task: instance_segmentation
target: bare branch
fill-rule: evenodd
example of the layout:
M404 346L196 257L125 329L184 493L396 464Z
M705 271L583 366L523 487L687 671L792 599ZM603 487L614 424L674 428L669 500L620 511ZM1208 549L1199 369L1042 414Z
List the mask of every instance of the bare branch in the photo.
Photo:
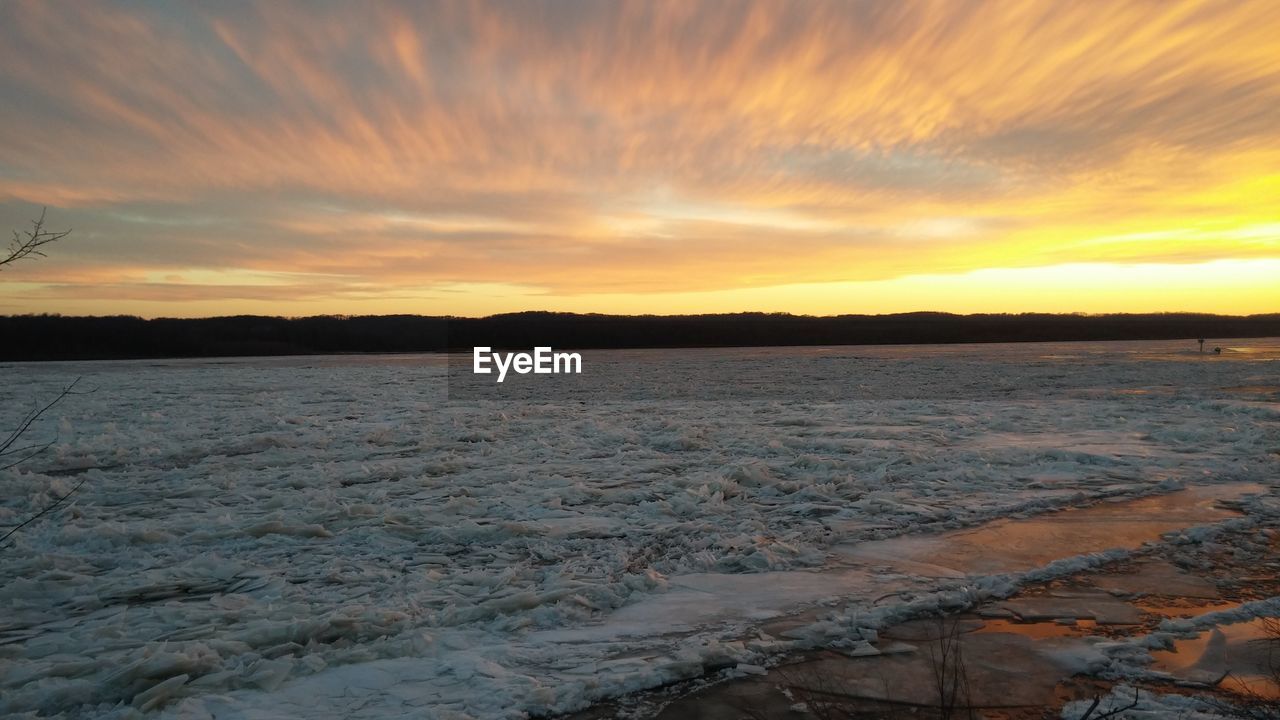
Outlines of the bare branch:
M32 229L24 232L13 231L13 238L5 255L0 255L0 268L6 265L31 256L44 257L44 252L39 248L62 239L71 233L71 230L56 232L46 230L44 225L48 208L42 208L39 218L32 221Z
M1135 685L1134 690L1134 698L1129 704L1122 707L1117 707L1096 716L1093 713L1099 705L1101 700L1099 696L1095 696L1092 703L1080 720L1102 720L1115 717L1120 714L1136 707L1139 702L1139 690Z
M55 509L64 501L77 491L89 479L85 476L76 486L40 511L26 520L12 528L2 536L0 536L0 543L2 543L19 530L29 524Z
M68 395L88 393L76 392L75 388L82 378L78 376L54 398L44 405L30 412L19 421L18 425L0 445L0 457L5 459L4 464L0 465L0 470L6 470L31 459L53 445L57 440L57 436L46 442L13 447L16 442L26 433L34 422ZM31 517L8 530L0 539L1 544L19 530L55 509L79 489L88 478L80 481L72 490L61 496ZM15 460L9 459L15 455L21 456Z
M25 433L36 420L68 395L79 394L73 391L75 387L80 381L82 377L77 377L52 400L42 407L28 414L0 445L0 457L14 454L31 448L12 448L13 444ZM44 445L41 449L48 447L52 442ZM7 465L3 467L12 467L12 465Z
M75 394L74 389L81 378L77 377L51 401L27 414L0 444L0 458L4 459L0 470L7 470L31 459L53 445L57 440L57 436L46 442L13 447L33 423L68 395ZM32 229L22 232L14 231L12 240L6 254L0 254L0 269L9 264L31 256L44 257L41 247L65 238L72 230L54 232L45 229L47 208L42 208L40 216L32 222ZM86 477L67 493L61 496L31 517L8 530L0 539L1 544L19 530L55 509L79 489L87 479Z
M26 455L8 463L0 466L0 470L7 470L31 459L50 447L57 441L57 436L53 439L40 445L30 446L17 450L10 451L7 455L16 454L23 451L30 450Z

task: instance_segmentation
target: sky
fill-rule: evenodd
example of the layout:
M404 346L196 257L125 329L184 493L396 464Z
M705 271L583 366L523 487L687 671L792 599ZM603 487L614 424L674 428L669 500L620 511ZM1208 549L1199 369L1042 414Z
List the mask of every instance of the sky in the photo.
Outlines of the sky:
M0 313L132 314L150 317L415 313L473 316L523 310L642 313L774 311L814 314L905 312L1280 312L1280 2L1064 1L622 1L205 3L8 0L0 4L0 228L22 229L47 206L49 227L74 231L42 257L0 268Z

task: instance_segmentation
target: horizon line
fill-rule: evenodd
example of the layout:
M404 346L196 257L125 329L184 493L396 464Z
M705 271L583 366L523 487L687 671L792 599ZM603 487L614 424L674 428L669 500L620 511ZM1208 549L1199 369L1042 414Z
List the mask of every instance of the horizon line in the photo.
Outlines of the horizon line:
M1088 312L1084 311L1062 312L1017 311L961 313L938 310L918 310L888 313L846 313L821 315L778 311L747 310L709 313L650 313L636 314L563 311L532 309L484 315L401 313L354 314L340 313L322 313L311 315L265 315L249 313L199 316L145 316L127 313L94 315L70 314L55 312L0 314L0 319L29 318L96 319L133 319L145 321L168 320L192 321L251 318L289 321L315 319L412 318L448 320L484 320L525 316L552 316L564 318L649 319L728 318L749 316L798 319L895 318L914 316L929 316L961 319L974 318L1006 317L1077 318L1081 319L1130 317L1139 318L1166 317L1188 317L1243 320L1280 317L1280 309L1270 312L1243 314L1218 313L1189 310L1178 310L1143 312Z

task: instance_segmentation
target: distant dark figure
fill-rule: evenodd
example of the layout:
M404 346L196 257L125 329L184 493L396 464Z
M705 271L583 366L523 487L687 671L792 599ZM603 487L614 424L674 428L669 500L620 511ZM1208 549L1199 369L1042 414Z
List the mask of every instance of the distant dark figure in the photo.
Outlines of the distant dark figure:
M1199 352L1203 354L1205 339L1203 338L1199 338L1198 340L1199 348Z
M1215 347L1213 350L1214 354L1219 355L1220 355L1222 351L1222 347Z

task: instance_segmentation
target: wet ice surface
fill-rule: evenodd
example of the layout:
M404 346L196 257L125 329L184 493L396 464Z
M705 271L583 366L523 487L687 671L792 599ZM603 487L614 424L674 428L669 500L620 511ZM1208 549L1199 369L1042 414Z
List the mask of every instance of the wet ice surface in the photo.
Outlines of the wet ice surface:
M1274 686L1277 648L1276 644L1280 631L1275 619L1269 618L1224 625L1207 630L1192 638L1175 641L1173 650L1153 652L1154 669L1168 672L1177 678L1214 685L1220 684L1230 688L1241 688L1254 694L1275 698L1280 696L1280 687Z
M838 602L884 609L894 591L926 592L940 581L910 568L840 560L844 548L901 535L931 535L996 519L1190 488L1208 498L1223 484L1275 482L1277 425L1275 341L1237 341L1219 357L1199 356L1180 343L676 351L584 354L584 374L595 373L594 397L532 402L448 400L441 358L407 356L9 365L23 381L4 390L6 410L50 396L77 374L96 393L67 398L37 432L60 437L53 450L32 463L1 472L0 525L13 525L87 477L67 509L20 532L0 555L0 711L99 716L126 706L196 717L518 716L522 712L568 711L604 697L763 658L788 647L788 639L753 634L749 628L809 606ZM678 401L681 378L740 380L754 368L774 379L766 392L750 398ZM616 396L635 357L655 367L681 367L654 402L633 386ZM779 378L848 383L850 399L797 400ZM1110 545L1062 548L1062 556L1154 540L1164 525ZM1224 520L1229 514L1206 505L1204 515L1180 515L1167 529ZM1027 553L1019 571L1049 559Z
M1108 499L1085 508L1073 508L1028 519L1000 519L972 529L934 535L913 535L833 547L833 552L844 560L864 564L879 564L924 575L957 577L1031 570L1066 557L1116 548L1135 548L1170 531L1239 516L1236 512L1219 504L1225 500L1237 500L1248 494L1266 494L1268 487L1255 483L1234 483L1194 487L1163 495L1132 500Z

